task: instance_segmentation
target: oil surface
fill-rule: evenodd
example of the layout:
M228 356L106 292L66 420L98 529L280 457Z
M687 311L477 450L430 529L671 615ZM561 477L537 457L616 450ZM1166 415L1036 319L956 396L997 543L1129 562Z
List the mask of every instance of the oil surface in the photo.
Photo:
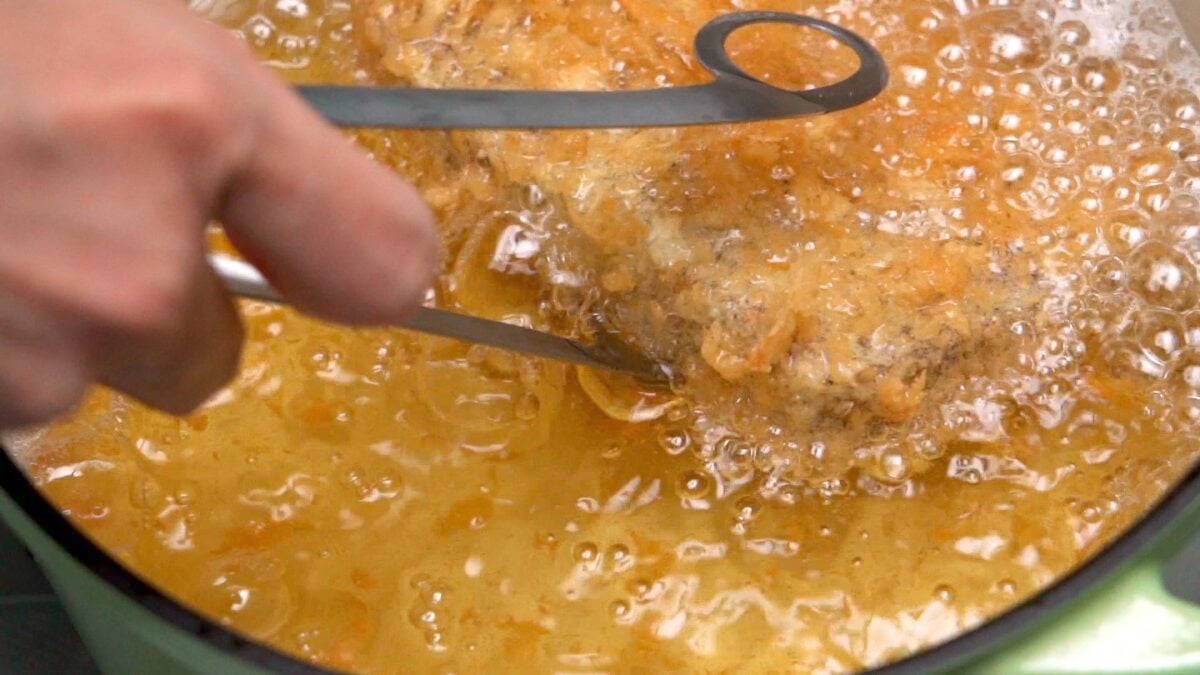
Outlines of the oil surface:
M866 1L766 3L843 23L876 42L892 66L893 86L869 107L799 123L644 133L362 133L359 142L419 185L440 216L449 257L433 301L443 306L565 331L597 307L644 347L678 361L690 377L674 394L653 393L563 366L396 331L354 331L322 325L275 306L243 303L249 338L240 377L195 415L177 421L98 390L78 414L38 436L28 460L33 477L66 513L132 568L209 615L305 659L363 672L846 671L883 663L928 646L1002 611L1091 555L1142 513L1193 463L1200 412L1200 216L1195 60L1160 3ZM287 78L311 81L453 81L519 81L528 86L680 84L702 77L687 59L691 29L732 6L714 2L672 3L672 12L646 1L494 4L314 0L208 1L196 8L235 29ZM695 201L715 214L703 231L728 234L740 266L769 271L818 262L828 275L813 282L811 317L847 316L838 331L862 331L868 316L884 327L956 324L943 309L998 317L978 347L945 343L939 376L873 373L870 399L850 397L873 416L797 431L760 412L780 401L780 368L740 375L704 345L708 332L645 319L663 290L638 276L661 268L589 246L597 232L641 219L648 189L685 211ZM790 65L754 35L732 45L748 70L798 85L839 76L838 67ZM596 213L580 206L579 181L620 162L641 168L638 188ZM880 272L910 304L844 307L836 299L870 300L848 272L852 264ZM455 22L395 19L422 7L419 16L508 21L510 50L453 31ZM837 341L813 331L804 342L837 363ZM477 69L494 54L506 69L492 77ZM1003 267L999 285L984 281L988 265ZM792 155L774 149L799 139Z

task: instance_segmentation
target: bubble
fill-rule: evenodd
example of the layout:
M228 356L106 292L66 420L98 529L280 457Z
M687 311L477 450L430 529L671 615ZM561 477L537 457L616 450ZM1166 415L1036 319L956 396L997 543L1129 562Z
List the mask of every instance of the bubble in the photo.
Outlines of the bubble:
M1141 311L1135 318L1135 338L1144 351L1160 361L1167 362L1185 345L1185 327L1182 317L1176 312L1159 309L1150 309Z
M428 603L435 605L443 603L447 597L447 591L444 583L441 580L427 585L421 589L421 597Z
M607 557L615 566L619 567L631 561L629 548L622 544L616 544L609 547L607 551Z
M1176 166L1176 156L1165 148L1157 147L1151 147L1133 153L1129 159L1129 167L1134 177L1139 183L1160 182L1169 179Z
M1164 112L1180 122L1194 122L1200 119L1200 98L1190 90L1182 89L1173 89L1165 95L1162 105Z
M1077 64L1081 57L1078 50L1074 47L1069 45L1061 44L1052 49L1050 61L1053 65L1064 68L1073 66Z
M410 618L414 625L418 627L422 627L430 625L436 625L438 617L437 612L420 608L415 608L410 614Z
M771 472L779 463L788 461L783 458L777 450L776 445L770 442L766 442L759 445L754 453L753 464L753 468L758 471L765 472ZM790 444L784 443L785 449Z
M1106 505L1102 501L1096 500L1089 500L1080 503L1077 508L1078 515L1085 521L1091 523L1097 523L1103 520L1107 515Z
M268 45L276 30L275 26L267 17L260 15L254 15L243 24L240 30L240 34L253 46L260 49Z
M587 563L597 560L599 553L599 548L594 542L581 542L574 547L573 552L573 556L576 561L582 563Z
M936 586L933 594L936 599L945 604L952 603L955 599L955 594L954 589L950 586L945 584L941 584Z
M895 449L890 449L880 454L879 463L882 474L887 480L899 482L907 478L910 473L910 465L908 460L901 451Z
M643 579L635 579L629 582L628 587L633 594L639 598L642 598L649 594L653 588L653 584L649 580Z
M1112 180L1116 174L1116 168L1111 158L1106 155L1098 154L1093 154L1084 161L1088 161L1084 169L1083 178L1088 183L1100 185L1105 184Z
M1034 156L1026 153L1022 153L1009 158L1005 166L1001 169L1000 176L1001 180L1012 189L1018 190L1030 187L1038 175L1039 162Z
M930 461L941 458L945 452L944 446L929 437L919 434L913 434L907 441L908 445L917 456L925 460Z
M1116 139L1120 132L1115 123L1104 119L1093 119L1090 123L1090 137L1096 146L1102 148L1111 146L1116 143Z
M1084 209L1084 202L1074 199L1082 186L1074 167L1068 162L1061 165L1061 169L1053 168L1046 173L1050 188L1059 195L1069 200L1067 203Z
M920 7L904 13L902 17L904 25L908 30L926 32L932 31L938 28L941 24L942 20L938 14L927 7Z
M1105 207L1111 209L1125 209L1136 205L1140 194L1138 186L1132 179L1122 176L1110 182L1103 191Z
M919 92L925 89L936 81L931 72L931 65L928 61L928 57L922 54L903 56L893 61L893 67L898 76L898 84L906 90L913 93Z
M628 602L622 600L618 600L612 602L609 606L609 613L615 620L626 616L630 611L630 606Z
M690 412L687 406L679 405L667 407L665 416L668 421L678 423L682 423L688 420Z
M1041 26L1022 15L1019 10L1003 8L982 12L967 19L965 28L968 39L967 49L972 61L993 72L1006 73L1035 68L1047 60L1049 52L1049 39Z
M1083 91L1096 95L1110 94L1117 89L1120 83L1120 70L1115 60L1092 57L1082 58L1077 67L1076 74L1076 81Z
M1075 20L1068 20L1059 25L1058 30L1058 37L1060 41L1066 44L1077 47L1086 46L1090 41L1091 37L1091 33L1089 29L1083 22Z
M1139 205L1146 211L1150 213L1160 213L1170 208L1172 202L1174 190L1166 184L1158 184L1144 187L1140 191Z
M1108 293L1119 289L1124 285L1125 277L1124 263L1119 258L1110 256L1102 259L1095 264L1090 276L1091 287L1098 291Z
M427 647L433 651L440 652L446 651L447 647L444 633L440 631L429 630L424 633L424 636Z
M1165 130L1162 136L1162 143L1168 150L1179 155L1186 146L1195 140L1196 134L1189 126L1180 125L1178 126L1172 126Z
M690 471L685 473L679 478L676 489L677 493L681 498L688 499L701 499L707 496L711 488L711 480L707 474L697 471Z
M744 439L740 439L732 443L724 444L722 455L724 462L730 470L738 473L753 469L756 448L754 444Z
M1106 364L1114 376L1131 379L1146 376L1157 379L1165 377L1167 373L1167 368L1165 364L1147 353L1135 340L1112 340L1104 345L1100 353L1101 362Z
M999 592L1010 596L1016 594L1018 587L1016 582L1011 579L1005 578L996 583L996 588Z
M1033 99L1046 91L1041 77L1036 71L1016 73L1008 76L1007 80L1009 90L1019 96L1025 99ZM1036 120L1036 114L1030 116L1030 120ZM1045 105L1049 102L1042 102Z
M1188 176L1195 177L1200 177L1200 143L1187 143L1178 153L1184 170Z
M1113 123L1117 126L1119 133L1125 134L1127 138L1131 134L1136 133L1139 121L1137 111L1128 107L1122 107L1115 110L1112 117Z
M1127 267L1129 274L1129 286L1150 304L1170 309L1183 310L1196 306L1196 280L1194 266L1185 254L1161 242L1150 241L1141 245L1130 254Z
M1134 210L1124 210L1113 214L1105 225L1105 235L1108 242L1119 249L1130 249L1138 246L1148 239L1150 224L1148 218Z
M846 480L838 478L823 480L820 485L820 492L823 497L832 497L845 495L849 493L850 489L850 483Z
M742 497L735 504L736 519L741 522L748 522L753 520L760 514L762 507L761 502L753 497Z
M1099 195L1093 190L1082 190L1076 194L1072 201L1073 206L1077 208L1083 213L1094 216L1102 210L1103 204Z
M1057 65L1053 65L1044 69L1042 73L1042 82L1045 89L1048 93L1060 96L1065 94L1073 88L1074 84L1074 76L1071 70L1065 66Z
M441 622L445 619L445 610L441 607L447 598L446 586L442 580L434 580L427 575L421 574L410 582L419 592L418 597L409 608L408 617L411 624L422 631L428 647L441 652L447 648L445 629Z
M961 70L966 66L967 56L966 50L960 44L950 44L939 50L936 61L939 66L944 69L950 71L957 71Z
M1200 349L1189 347L1178 356L1174 366L1173 377L1190 389L1196 392L1200 392Z
M1143 140L1149 143L1156 143L1163 135L1169 127L1170 123L1166 117L1157 112L1145 112L1141 114L1141 133Z
M1040 154L1042 159L1048 164L1061 166L1069 163L1074 159L1075 153L1075 143L1073 139L1063 135L1055 134L1049 138L1041 150Z
M677 427L667 427L660 431L658 439L659 446L670 455L677 455L683 453L691 446L692 440L687 428Z

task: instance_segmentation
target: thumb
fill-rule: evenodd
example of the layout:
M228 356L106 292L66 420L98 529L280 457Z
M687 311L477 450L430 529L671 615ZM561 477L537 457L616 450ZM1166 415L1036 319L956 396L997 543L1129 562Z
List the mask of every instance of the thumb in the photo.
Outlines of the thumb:
M228 236L287 299L302 311L343 323L380 324L396 320L421 301L432 280L439 252L431 213L412 186L356 149L283 85L272 82L266 110L272 115L260 124L247 160L228 185L221 215Z

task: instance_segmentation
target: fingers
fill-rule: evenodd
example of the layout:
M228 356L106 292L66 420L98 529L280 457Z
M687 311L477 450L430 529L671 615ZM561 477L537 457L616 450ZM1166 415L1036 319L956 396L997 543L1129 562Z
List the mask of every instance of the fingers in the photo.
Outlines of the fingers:
M72 407L83 393L88 383L88 371L69 328L56 322L35 308L20 300L0 282L0 429L20 427L59 415Z
M99 381L164 411L179 414L189 413L233 377L237 368L243 336L242 326L232 302L218 281L205 265L195 264L188 275L183 297L173 302L178 309L137 327L119 326L112 329L101 328L91 341L97 348L93 350L93 360Z
M9 335L0 335L0 402L0 429L18 428L58 416L72 408L83 394L87 385L84 366L76 360L77 352L37 342L20 341Z
M187 412L233 376L242 332L231 301L204 262L202 227L214 217L222 219L231 238L301 310L344 322L383 323L396 319L421 299L432 278L437 248L430 214L410 186L370 160L304 105L288 87L232 44L232 38L169 2L61 2L32 13L0 0L0 60L11 104L0 109L0 381L0 427L46 419L74 404L89 382L99 381L172 413ZM54 37L82 34L65 52Z
M228 234L241 251L252 260L287 298L302 310L336 321L364 324L385 323L399 318L420 301L431 282L438 254L431 213L410 185L375 163L315 115L292 92L272 81L272 93L268 95L269 121L263 122L252 157L230 184L222 216Z
M235 373L242 337L241 325L230 299L204 262L198 224L173 222L165 212L154 209L128 210L122 224L104 223L94 231L70 236L70 227L56 224L57 235L44 243L69 264L20 264L0 254L0 405L12 415L0 427L22 421L46 419L68 408L82 393L87 382L94 381L122 390L150 405L174 413L187 413L223 384ZM23 242L28 261L44 261L52 255L31 236ZM140 237L127 236L128 228L144 234Z

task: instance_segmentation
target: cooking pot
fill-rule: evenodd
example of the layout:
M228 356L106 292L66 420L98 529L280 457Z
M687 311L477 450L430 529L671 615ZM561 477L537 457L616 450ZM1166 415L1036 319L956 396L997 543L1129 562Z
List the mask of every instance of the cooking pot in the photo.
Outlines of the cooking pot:
M966 670L975 673L1200 673L1200 608L1169 595L1162 582L1163 565L1191 539L1200 534L1200 469L1198 465L1147 515L1095 557L1032 598L992 620L945 643L882 668L879 672L920 673ZM218 673L233 675L273 673L327 673L207 620L138 577L90 541L38 492L8 452L0 452L0 517L22 539L47 574L99 666L107 673L133 674ZM1173 0L1184 29L1194 41L1200 41L1200 0Z

